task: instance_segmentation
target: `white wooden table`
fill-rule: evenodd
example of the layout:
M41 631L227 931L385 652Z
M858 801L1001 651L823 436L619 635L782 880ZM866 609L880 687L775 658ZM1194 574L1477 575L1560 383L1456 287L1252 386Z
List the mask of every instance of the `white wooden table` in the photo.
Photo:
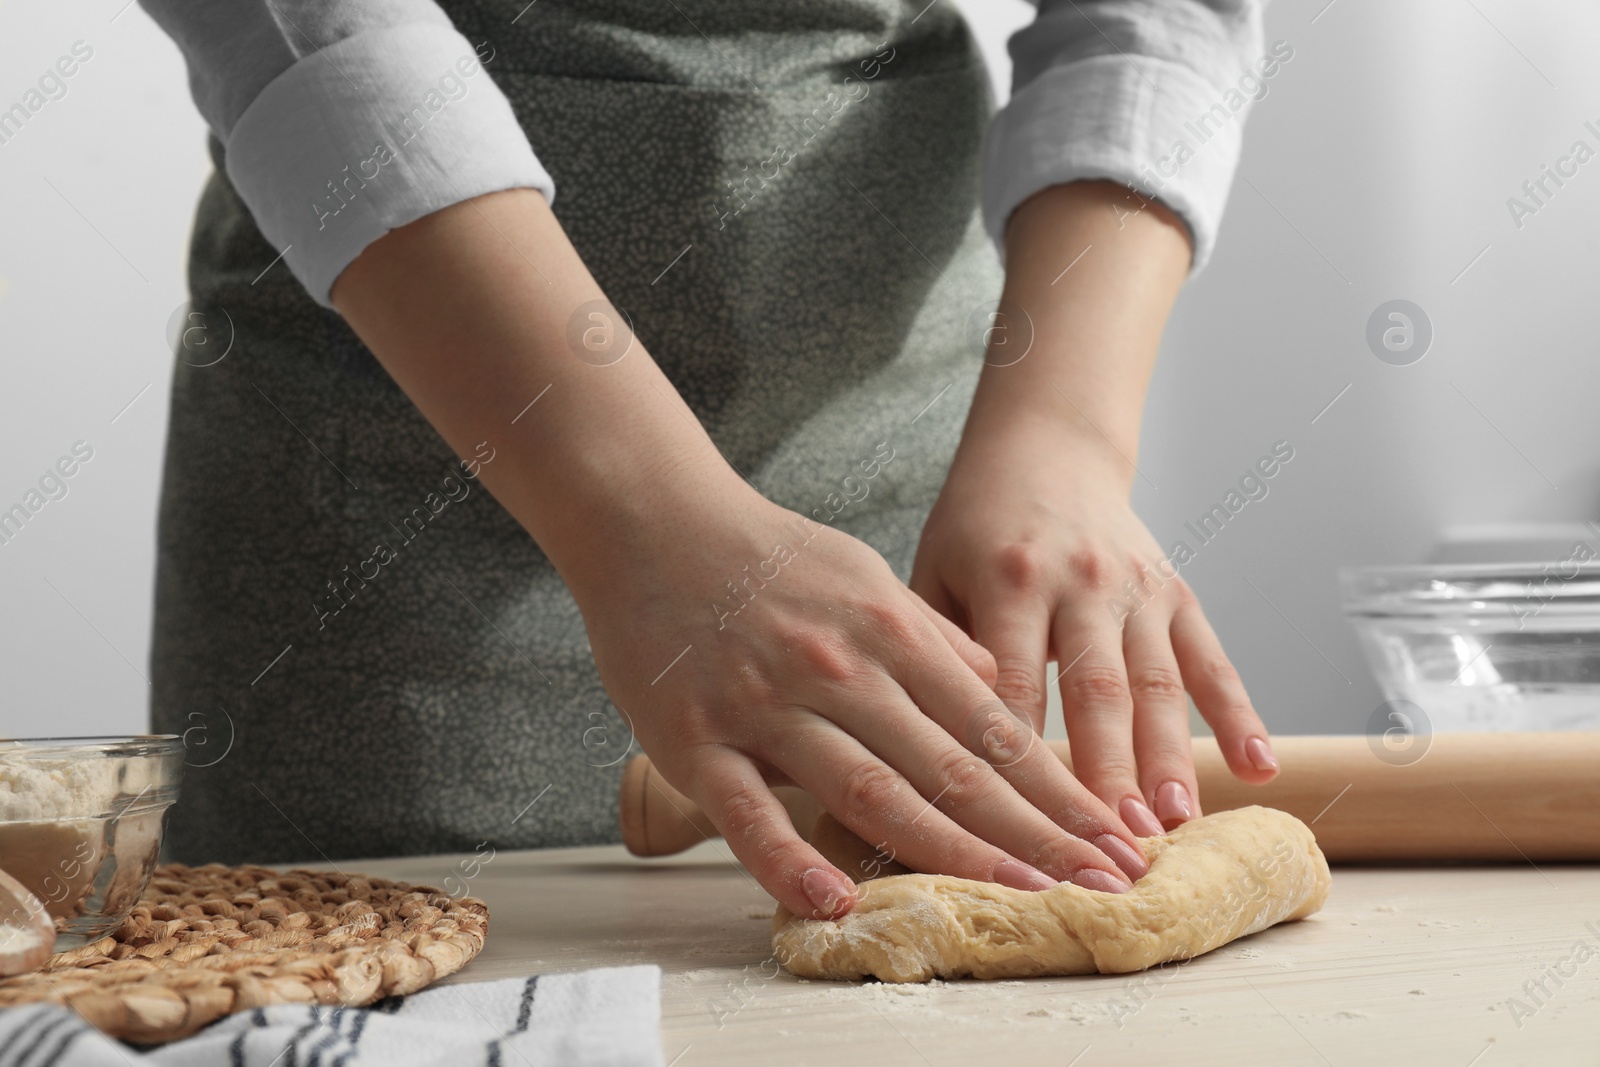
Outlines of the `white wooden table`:
M1329 906L1309 921L1277 927L1196 960L1140 975L899 986L801 981L777 969L770 956L771 902L718 841L665 860L640 861L616 847L499 853L466 885L492 909L487 947L452 983L638 962L656 962L664 969L662 1042L665 1061L675 1067L727 1064L1054 1066L1302 1064L1468 1067L1600 1065L1600 867L1560 865L1407 869L1336 868ZM347 869L438 886L462 873L457 856L352 862ZM1517 1019L1512 997L1531 1012ZM1546 993L1524 991L1543 978ZM1582 940L1594 954L1572 955Z

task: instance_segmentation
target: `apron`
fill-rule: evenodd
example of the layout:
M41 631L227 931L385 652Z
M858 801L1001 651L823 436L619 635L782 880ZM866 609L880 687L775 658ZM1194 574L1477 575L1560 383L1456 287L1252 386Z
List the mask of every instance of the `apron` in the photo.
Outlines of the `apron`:
M199 202L189 268L194 311L232 342L222 360L177 360L159 520L152 729L185 736L188 758L181 799L170 813L164 857L183 862L262 863L617 842L617 797L624 758L641 751L598 679L578 609L547 557L446 446L339 316L311 301L275 256L225 175L220 145L212 143L215 171ZM731 463L771 499L867 541L906 579L924 520L946 475L982 360L982 338L1002 277L977 215L980 145L993 103L978 48L952 5L917 0L543 0L539 3L445 0L443 6L508 98L558 189L553 209L586 263Z

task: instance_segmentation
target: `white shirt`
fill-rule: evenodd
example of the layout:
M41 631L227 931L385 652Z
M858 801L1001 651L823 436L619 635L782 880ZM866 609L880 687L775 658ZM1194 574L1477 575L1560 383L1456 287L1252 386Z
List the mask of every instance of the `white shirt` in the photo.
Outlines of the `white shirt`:
M509 188L535 187L553 201L555 185L471 44L432 0L286 0L195 3L182 0L139 0L185 54L195 103L225 150L227 173L265 235L314 299L326 307L334 280L365 247L390 230L465 199ZM1048 186L1084 179L1109 179L1163 202L1185 222L1194 243L1193 272L1210 256L1237 160L1252 76L1259 82L1272 58L1261 46L1261 0L1037 0L1039 15L1008 42L1014 66L1012 98L993 120L984 147L982 200L986 228L998 246L1012 210ZM397 113L409 118L403 166L385 160L373 132L393 127Z

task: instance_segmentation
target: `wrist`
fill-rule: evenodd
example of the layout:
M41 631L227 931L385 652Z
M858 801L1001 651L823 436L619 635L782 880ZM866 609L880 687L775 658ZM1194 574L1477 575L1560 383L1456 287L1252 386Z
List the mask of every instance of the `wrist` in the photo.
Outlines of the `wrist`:
M591 605L612 602L638 584L645 570L654 571L672 567L678 556L703 550L709 539L707 530L737 524L734 517L754 514L770 503L743 480L703 438L706 448L665 453L635 463L623 477L616 471L592 471L592 484L577 494L571 506L562 508L561 531L545 549L586 615Z
M1137 410L1129 416L1092 408L1087 399L1073 396L1064 385L1049 381L1024 391L997 388L987 390L982 382L975 396L952 469L952 477L966 470L987 472L1012 464L1053 467L1077 483L1098 484L1126 498L1137 475L1138 447Z

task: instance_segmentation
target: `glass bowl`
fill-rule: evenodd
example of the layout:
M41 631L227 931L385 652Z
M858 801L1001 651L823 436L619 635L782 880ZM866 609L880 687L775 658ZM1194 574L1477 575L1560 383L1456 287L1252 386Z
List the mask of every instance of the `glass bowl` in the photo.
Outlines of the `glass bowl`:
M1600 729L1600 563L1570 558L1559 563L1459 564L1346 568L1340 572L1343 605L1387 701L1407 700L1422 710L1434 731L1555 731Z
M176 735L0 740L0 866L38 897L54 921L57 932L56 951L64 951L98 939L114 929L126 918L144 891L158 858L166 810L177 799L185 748Z

